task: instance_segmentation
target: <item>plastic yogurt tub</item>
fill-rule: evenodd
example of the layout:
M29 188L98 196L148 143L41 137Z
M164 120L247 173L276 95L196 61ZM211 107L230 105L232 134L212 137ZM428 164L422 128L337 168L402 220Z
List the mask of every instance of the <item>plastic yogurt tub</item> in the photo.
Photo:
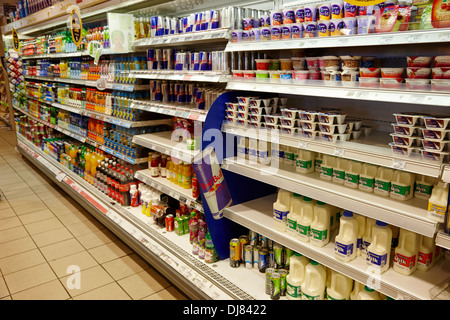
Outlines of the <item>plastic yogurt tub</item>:
M307 122L317 122L316 119L317 121L318 112L314 111L301 110L299 115L301 120Z
M380 78L368 77L360 77L359 80L359 86L362 87L368 87L372 88L379 87L379 82Z
M290 70L294 69L292 67L292 62L290 58L288 59L279 59L280 61L280 70Z
M410 136L410 137L415 136L420 133L419 131L420 127L414 126L408 126L402 125L395 123L392 124L394 131L397 135Z
M306 122L301 120L297 120L297 126L300 127L305 130L314 131L318 131L319 124L316 122Z
M309 70L308 75L308 80L320 80L321 76L321 72L319 70L313 69L311 70Z
M250 99L249 106L252 107L256 107L258 108L262 106L262 99Z
M325 124L319 123L319 128L322 133L337 134L342 134L346 133L347 125L348 124L332 124L334 125L329 124Z
M407 67L423 67L427 68L431 65L432 57L419 57L407 56Z
M360 77L368 77L379 78L381 73L381 69L379 68L360 68Z
M409 156L413 153L418 153L419 149L418 147L399 146L392 142L390 143L389 144L394 154L404 156Z
M292 65L293 70L303 70L305 65L305 58L301 57L291 57Z
M319 69L320 65L319 66L319 61L318 57L306 57L305 60L306 60L308 69Z
M265 81L269 79L269 71L261 70L259 70L255 72L256 76L256 80L259 81Z
M339 57L335 56L324 56L323 58L322 56L324 63L324 67L326 68L332 66L337 66L339 67L341 62Z
M232 70L233 77L236 78L243 78L244 76L244 71L242 70Z
M347 86L356 86L356 85L358 81L360 72L359 71L351 70L346 70L341 73L341 79L343 84Z
M406 84L406 88L412 90L425 90L430 88L430 80L428 79L405 79Z
M351 68L358 68L360 65L361 56L340 56L340 58L342 62L342 67Z
M380 86L381 88L392 89L397 89L401 88L403 80L403 78L380 78Z
M269 66L269 70L279 70L280 68L280 60L278 59L270 59Z
M393 78L397 79L399 78L403 78L404 68L381 68L381 78Z
M334 112L330 112L322 113L322 112L318 114L318 117L319 123L324 124L343 124L345 120L346 116L346 114L342 114Z
M409 147L414 146L420 146L420 140L422 138L416 137L414 137L402 136L394 133L390 133L391 136L394 144L398 146L405 146Z
M247 127L252 128L260 128L264 126L264 124L260 122L254 121L250 121L250 119L247 123Z
M413 67L408 67L407 70L407 78L414 79L429 79L431 74L431 68Z
M271 70L269 71L270 79L273 81L279 81L280 79L280 71L278 70Z
M269 70L269 67L270 59L255 59L256 65L256 69L259 70Z
M250 116L251 115L262 115L264 108L254 107L250 106L248 110Z
M432 79L450 79L450 67L435 67L437 68L432 68Z
M244 73L244 78L255 78L256 76L255 71L253 70L245 70Z
M295 126L296 122L296 120L294 119L286 118L282 116L281 118L280 116L280 122L281 126L286 127L293 128Z
M422 117L426 114L422 114L410 112L406 112L404 113L394 113L394 116L398 125L409 126L421 126L423 125L423 121L421 121Z
M280 115L264 115L265 121L268 124L275 124L275 125L279 124Z
M422 139L422 141L423 149L428 150L441 152L446 151L448 151L448 146L450 143L450 141L435 141L424 139Z
M435 56L434 59L434 66L437 67L450 67L450 56Z
M438 162L438 163L447 162L449 158L450 152L444 152L432 151L423 149L419 149L422 154L422 158L427 161Z
M309 74L309 70L295 70L294 69L293 74L294 81L304 81L308 79Z
M321 71L322 80L326 81L330 81L330 72L328 71Z
M449 136L450 130L440 129L442 130L436 129L431 129L421 128L422 132L424 138L428 140L439 141L449 140Z
M240 105L237 103L227 102L226 104L225 102L226 108L226 110L229 111L237 111L237 107Z
M431 82L431 89L437 91L450 91L450 79L432 79Z
M297 129L297 128L290 127L288 126L284 126L282 125L278 128L280 129L280 133L290 135L294 135Z
M314 139L317 135L320 132L313 130L311 130L299 129L300 137L308 139Z
M279 126L280 125L275 124L271 124L265 123L265 128L267 129L274 130L278 130Z
M253 97L255 96L249 97L239 96L241 97L237 97L238 101L238 104L241 106L247 106L247 108L250 104L250 101L253 100L258 99L258 97Z
M290 82L292 79L292 71L290 70L281 70L280 73L280 80L283 81Z
M297 118L297 114L299 110L300 109L292 108L282 108L281 111L283 117L289 119L295 119Z
M253 122L262 122L263 117L261 116L263 115L258 114L254 114L250 113L248 116L248 119Z
M423 118L427 129L449 129L450 120L450 116L424 116Z

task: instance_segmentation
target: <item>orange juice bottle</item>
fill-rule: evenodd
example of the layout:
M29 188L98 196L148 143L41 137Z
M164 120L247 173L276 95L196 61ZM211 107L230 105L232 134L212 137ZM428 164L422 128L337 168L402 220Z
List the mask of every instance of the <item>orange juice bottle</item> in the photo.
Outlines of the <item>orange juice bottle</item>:
M166 170L166 177L170 182L171 180L171 174L172 162L169 157L168 161L167 159Z
M179 164L176 162L174 162L174 164L172 176L172 181L174 184L178 184L178 178Z
M78 151L78 148L74 145L73 144L70 148L69 153L70 158L71 156L71 161L72 165L75 165L76 164L76 160Z
M183 168L182 174L183 178L183 188L186 189L191 189L192 187L192 169L190 164L188 163L184 163Z
M91 156L90 160L91 164L91 174L92 176L96 174L97 158L97 154L95 153L94 152Z
M90 160L92 155L90 148L89 150L88 148L85 154L85 158L86 162L85 167L85 171L89 174L90 174L91 168L91 164Z

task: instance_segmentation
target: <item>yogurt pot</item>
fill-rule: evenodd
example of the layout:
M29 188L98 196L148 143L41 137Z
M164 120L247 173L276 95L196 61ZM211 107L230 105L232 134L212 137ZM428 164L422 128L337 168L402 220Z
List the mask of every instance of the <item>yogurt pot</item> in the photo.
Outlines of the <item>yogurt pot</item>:
M330 21L328 20L324 20L322 21L318 21L317 24L318 33L318 37L329 37L330 35L330 29L329 31Z
M284 126L281 125L279 128L280 129L280 133L288 135L293 135L291 136L295 135L295 133L297 129L292 127Z
M428 140L438 141L449 140L449 134L450 130L440 129L442 130L436 129L431 129L424 128L420 129L422 130L423 137Z
M314 111L301 110L299 114L299 116L302 121L309 122L317 122L317 120L318 112Z
M285 40L290 40L292 37L292 28L291 24L286 24L282 26L282 39Z
M248 118L248 111L244 112L238 111L236 114L236 119L240 120L241 119L247 120Z
M350 70L346 70L341 73L341 79L344 86L356 86L359 78L359 71Z
M359 80L359 86L361 87L370 88L374 88L379 87L379 78L371 77L360 77Z
M326 81L330 81L330 72L328 71L321 71L322 79L322 80Z
M248 120L238 119L236 119L235 122L238 126L247 127L248 123Z
M297 125L302 129L312 131L318 131L319 127L319 124L316 122L306 122L301 120L297 120Z
M304 70L305 62L305 58L301 57L291 57L292 65L292 69L295 70Z
M239 104L237 103L227 102L225 103L226 109L226 111L237 111L237 108Z
M280 115L264 115L265 122L268 124L273 124L278 125L279 123Z
M361 56L340 56L341 61L342 63L342 67L349 68L358 68L360 65Z
M396 123L393 123L392 125L394 129L394 132L398 135L408 136L413 137L411 136L416 136L420 133L419 131L420 127L414 126L410 126L400 125Z
M269 70L280 70L280 60L278 59L270 59L269 66Z
M292 39L298 39L303 38L303 32L304 30L303 23L293 23L292 26Z
M339 71L330 71L330 80L328 81L333 82L340 82L341 80L341 72Z
M431 64L433 58L431 57L425 57L417 56L419 57L413 56L407 56L407 67L420 67L429 68Z
M255 78L256 76L255 71L253 70L246 70L242 73L244 73L244 79L246 79Z
M403 79L404 78L380 78L380 86L381 88L392 89L400 89L402 85Z
M403 78L404 68L381 68L381 78L396 78L394 79Z
M318 57L307 57L305 58L307 65L308 69L319 69L319 61Z
M270 70L269 73L271 81L276 81L276 82L280 81L280 71L278 70Z
M231 38L233 43L237 43L242 41L242 30L238 29L234 30L233 30L231 34Z
M396 120L397 124L405 126L422 126L422 122L421 120L424 115L425 114L409 112L405 112L403 113L394 113L394 116Z
M271 28L267 26L265 26L260 28L260 40L263 41L270 41L271 39Z
M427 68L417 67L419 68L413 67L408 67L407 70L407 78L416 79L429 79L431 74L431 68Z
M360 137L362 133L361 129L360 131L352 131L350 134L351 139L355 140L360 138Z
M290 70L281 70L280 73L280 80L283 82L291 82L292 80L292 71Z
M406 88L412 90L426 90L430 88L430 80L428 79L405 79L406 84Z
M394 154L402 156L409 156L414 153L414 154L419 152L419 148L415 147L401 146L396 145L392 142L390 143L389 144Z
M252 107L250 106L248 110L249 115L262 115L264 110L264 108L256 107Z
M324 64L324 66L325 68L333 66L340 66L341 62L340 58L336 56L323 56Z
M242 70L232 70L233 78L244 78L244 71Z
M281 111L282 115L284 118L293 120L297 118L297 114L299 110L295 108L281 108Z
M313 69L311 70L309 70L308 75L308 80L320 80L321 76L321 71Z
M228 118L236 118L237 116L238 111L232 110L226 110L225 113Z
M269 130L277 130L279 129L279 125L275 124L265 123L265 128Z
M255 114L249 113L248 118L250 121L255 122L262 122L263 118L263 116L259 114Z
M335 112L328 112L324 113L320 112L318 115L318 119L319 123L324 124L343 124L345 120L346 116L346 114L342 114Z
M374 68L375 66L375 57L365 56L366 57L362 56L360 62L360 67L363 68Z
M294 70L293 72L294 82L301 82L307 80L309 75L309 70Z
M450 56L435 56L434 59L434 66L437 67L450 67Z
M296 122L296 120L294 119L286 118L282 116L281 118L280 116L280 122L281 126L286 127L293 128L295 126Z
M414 137L402 136L394 133L390 133L391 136L394 144L398 146L409 146L407 147L414 146L420 146L420 141L421 141L419 137Z
M438 67L434 68L432 68L432 79L450 79L450 68Z
M301 137L307 139L314 139L317 135L319 132L313 130L309 130L301 129L299 130L300 136Z
M237 96L239 106L245 106L248 107L250 105L250 101L256 99L258 99L258 97L249 97L239 96L238 98ZM238 106L238 111L239 109L239 107Z
M450 116L424 116L423 118L427 129L449 129L450 125Z
M437 91L450 91L450 79L432 79L431 82L431 89Z
M232 124L232 125L236 124L236 119L234 118L226 118L225 120L227 124Z
M347 125L348 124L335 125L337 124L325 124L319 123L319 127L320 131L324 133L337 134L342 134L346 133Z
M262 99L250 99L249 106L249 107L253 107L260 108L262 105Z
M450 152L443 152L433 151L422 149L420 149L421 155L422 153L422 158L427 161L435 162L439 163L448 162Z
M270 59L255 59L256 65L256 69L259 70L269 70L269 67Z
M423 149L428 150L441 152L450 150L448 148L450 141L436 141L424 139L422 139L422 141Z
M283 70L292 70L293 68L292 61L289 57L289 59L279 59L280 61L280 69Z
M263 127L264 124L260 122L254 121L249 120L247 123L247 127L250 128L255 128L255 129Z
M255 72L257 82L258 81L268 81L269 79L269 71L263 70L259 70Z
M271 27L271 40L281 40L282 38L282 27L280 25L276 25Z
M381 69L379 68L360 68L360 77L368 77L379 78L381 74Z
M316 21L310 21L308 22L303 22L303 30L304 28L303 34L303 38L310 38L317 37L318 35L318 25Z

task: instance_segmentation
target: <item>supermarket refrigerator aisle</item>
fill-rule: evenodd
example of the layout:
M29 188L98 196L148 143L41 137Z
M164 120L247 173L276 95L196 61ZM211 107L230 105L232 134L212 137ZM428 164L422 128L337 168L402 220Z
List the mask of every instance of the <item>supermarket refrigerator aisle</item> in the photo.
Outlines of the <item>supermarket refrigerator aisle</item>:
M65 299L84 300L108 299L117 300L187 300L188 298L100 223L28 161L20 156L14 149L16 139L13 132L0 128L0 300L48 299L53 300Z

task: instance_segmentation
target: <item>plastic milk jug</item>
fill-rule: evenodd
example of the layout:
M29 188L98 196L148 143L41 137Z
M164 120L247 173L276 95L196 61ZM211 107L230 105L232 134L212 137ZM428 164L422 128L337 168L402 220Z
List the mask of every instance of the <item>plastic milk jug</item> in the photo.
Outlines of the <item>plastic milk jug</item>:
M309 264L305 267L305 278L301 286L302 294L302 300L324 300L325 287L326 279L326 272L324 267L315 261L311 260Z
M297 234L299 238L302 242L309 242L311 234L311 225L313 220L314 214L314 205L312 199L307 197L303 197L300 217L297 222Z
M384 196L390 196L391 184L394 173L395 170L389 168L383 167L378 167L377 172L375 179L375 182L374 193Z
M394 271L407 276L412 274L417 268L418 253L421 240L419 234L409 231L405 229L400 229L399 244L395 250L393 264Z
M368 192L374 192L375 178L378 170L377 166L365 163L362 165L362 169L361 171L359 184L358 188L361 190Z
M364 284L361 283L357 281L354 281L353 289L350 295L350 300L358 300L359 293L363 290L364 290Z
M293 147L291 147L287 146L284 152L284 163L288 164L289 165L295 165L295 152Z
M310 241L314 246L322 247L329 243L330 239L330 227L331 207L325 203L318 200L314 208L314 213L313 220L311 226L311 232Z
M267 165L270 164L271 160L269 153L269 150L271 150L270 146L270 142L259 140L258 145L257 155L259 163Z
M434 256L436 251L435 240L433 237L427 237L422 235L418 253L418 269L421 271L427 271L434 265L435 261Z
M415 174L398 170L397 169L394 173L391 185L390 197L402 201L410 199L413 197L414 192Z
M320 174L320 178L322 179L331 181L333 177L333 168L335 165L336 158L333 156L328 155L324 155L321 167Z
M376 291L366 286L365 286L363 290L358 294L358 300L381 300L380 294Z
M347 165L346 171L345 172L345 176L346 178L344 182L344 185L351 188L358 188L359 180L362 167L362 163L356 161L350 160Z
M283 161L284 155L284 151L283 146L280 145L275 143L271 143L271 159L272 163L280 164L279 163Z
M329 287L327 287L327 294L329 300L349 300L353 285L353 280L350 278L338 272L331 270L331 281Z
M333 168L333 177L332 181L339 184L344 184L345 180L345 171L348 165L349 160L343 158L337 157L336 158L335 165Z
M301 286L305 278L305 272L306 266L310 263L309 259L300 254L296 252L293 256L290 257L290 269L289 273L286 278L286 285L287 299L292 300L301 300Z
M433 188L437 181L436 182L437 179L433 177L421 175L416 175L416 178L414 192L414 197L428 200L431 196Z
M361 256L362 245L363 237L365 232L366 222L366 217L359 214L355 214L354 212L354 218L358 221L358 225L357 244L357 257L360 256Z
M258 140L254 139L248 139L248 158L250 161L251 162L256 162L257 160L258 142Z
M436 185L434 187L431 196L428 202L428 218L432 219L432 220L437 222L444 223L446 210L449 204L448 203L449 188L448 184L441 181Z
M358 227L358 222L353 216L353 212L346 210L340 220L339 232L335 239L335 258L341 261L346 262L352 261L356 258L357 244Z
M365 230L363 238L362 245L361 257L365 260L367 260L367 248L368 248L372 241L372 229L376 221L376 220L367 217L366 219L366 223Z
M318 153L315 159L314 164L315 168L315 172L319 172L320 174L320 170L322 163L324 155L322 153Z
M237 148L238 152L237 153L239 158L243 158L243 159L247 158L248 154L248 139L245 137L241 137Z
M393 256L395 248L398 246L399 234L399 232L400 228L396 226L390 225L388 225L392 231L392 235L391 252L391 256Z
M284 232L286 231L286 218L289 212L290 208L290 204L291 192L281 189L278 191L277 200L273 206L273 210L274 226L276 230Z
M338 227L338 223L340 218L341 213L341 209L330 205L332 211L330 219L330 232L333 232Z
M315 158L316 156L314 152L300 149L298 153L298 156L296 160L296 171L300 173L305 173L303 174L314 172L314 164Z
M372 229L372 242L367 249L367 262L369 266L368 270L376 273L377 274L381 274L389 269L391 249L392 237L392 231L386 223L381 221L377 220L375 224Z
M297 232L297 222L300 217L301 213L301 209L303 204L301 195L296 193L293 193L290 202L290 208L289 213L287 216L287 232L291 234L292 235L296 236Z

